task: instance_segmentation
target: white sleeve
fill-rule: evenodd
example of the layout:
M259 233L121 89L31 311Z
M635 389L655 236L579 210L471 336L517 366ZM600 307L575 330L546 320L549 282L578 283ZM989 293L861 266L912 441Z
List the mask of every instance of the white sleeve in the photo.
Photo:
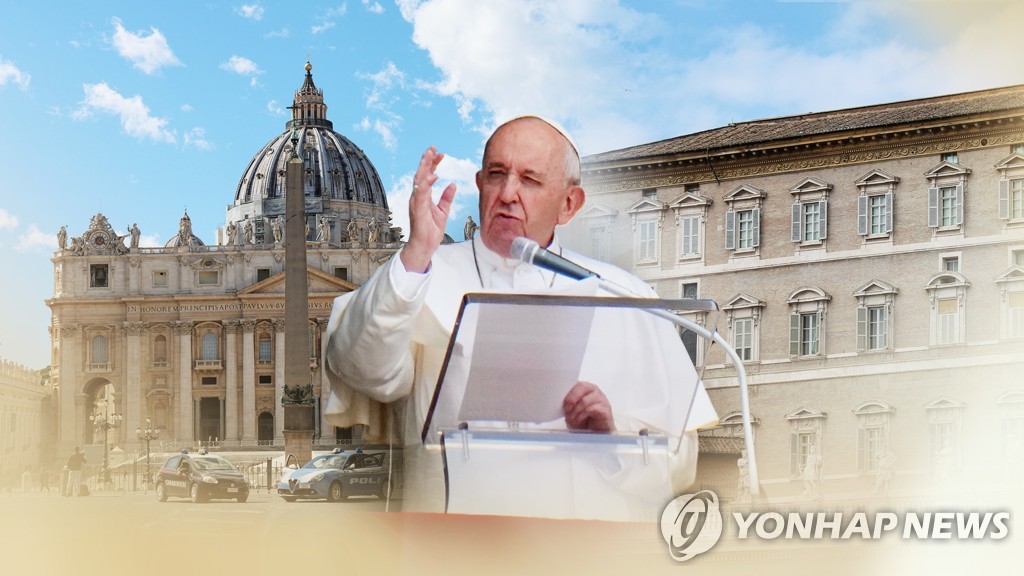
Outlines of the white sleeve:
M412 344L415 319L422 307L430 275L407 272L401 262L398 252L354 293L337 298L327 329L327 367L333 388L339 383L380 402L389 402L408 395L412 387L414 375Z

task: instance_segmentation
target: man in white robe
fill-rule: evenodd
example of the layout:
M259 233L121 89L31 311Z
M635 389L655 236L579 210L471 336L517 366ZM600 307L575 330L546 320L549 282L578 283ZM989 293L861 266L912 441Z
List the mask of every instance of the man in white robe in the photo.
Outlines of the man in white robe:
M406 510L442 510L446 496L440 455L423 450L420 437L463 293L485 291L532 292L563 289L577 282L510 258L511 242L522 235L643 296L655 296L643 281L613 266L561 250L553 231L556 225L567 223L583 204L578 151L563 131L543 119L525 116L501 125L488 141L477 183L480 193L481 233L470 242L440 246L455 188L449 184L435 205L430 193L442 155L431 148L425 152L415 176L410 208L410 241L357 291L337 299L328 328L327 362L333 390L327 408L328 419L337 425L369 424L369 433L385 436L390 430L374 429L383 422L379 403L391 403L398 415L402 438L392 439L406 446ZM662 319L629 317L604 323L595 320L595 329L612 330L623 339L617 350L589 349L584 358L580 379L563 400L564 428L602 433L649 431L671 435L674 454L662 456L653 469L641 471L623 461L550 461L563 477L529 485L532 473L500 475L508 480L479 486L479 496L459 510L558 517L630 519L655 513L694 479L697 454L696 428L718 421L674 328ZM529 499L529 492L546 486L571 486L567 497ZM630 362L632 348L655 362ZM532 457L510 456L510 469ZM547 503L523 509L525 499Z

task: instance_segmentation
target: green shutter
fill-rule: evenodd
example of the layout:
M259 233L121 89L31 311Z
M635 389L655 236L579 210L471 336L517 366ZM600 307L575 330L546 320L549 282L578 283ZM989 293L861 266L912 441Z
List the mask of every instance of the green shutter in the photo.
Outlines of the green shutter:
M824 241L827 237L827 201L823 200L819 202L819 216L818 225L819 239Z
M998 217L1001 219L1009 219L1010 215L1009 204L1009 181L1005 180L1001 180L999 183L998 194Z
M886 225L885 233L892 233L893 229L894 209L894 194L891 192L885 194L885 207L886 215L885 219Z
M870 231L869 228L868 201L868 197L865 195L860 195L857 200L857 217L858 235L868 235Z
M956 212L956 225L963 225L964 219L964 188L962 184L956 186L955 196Z
M867 350L868 320L868 309L865 307L858 307L856 314L857 330L856 334L857 350Z
M736 213L733 209L726 212L726 236L725 241L727 250L731 250L735 249L735 231Z
M752 247L759 247L759 234L760 212L760 208L756 208L752 210Z
M791 433L791 475L796 476L800 474L799 449L799 435L796 433Z
M798 203L792 205L791 224L791 238L792 242L801 242L803 238L801 228L802 204Z
M792 313L790 317L790 356L799 356L800 350L799 346L800 344L800 314L796 313Z
M939 189L936 187L930 187L928 191L928 227L935 228L939 227Z

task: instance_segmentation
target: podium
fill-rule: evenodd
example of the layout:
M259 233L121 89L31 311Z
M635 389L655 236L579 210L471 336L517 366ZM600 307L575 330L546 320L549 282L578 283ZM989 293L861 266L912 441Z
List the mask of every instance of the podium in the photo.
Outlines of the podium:
M712 301L539 294L470 293L464 296L422 432L422 443L442 461L445 485L445 511L455 513L637 521L655 520L673 496L673 475L679 466L696 465L696 446L679 445L699 382L672 323L649 313L653 310L670 311L713 309ZM600 386L611 404L617 431L604 434L566 429L561 399L581 379Z

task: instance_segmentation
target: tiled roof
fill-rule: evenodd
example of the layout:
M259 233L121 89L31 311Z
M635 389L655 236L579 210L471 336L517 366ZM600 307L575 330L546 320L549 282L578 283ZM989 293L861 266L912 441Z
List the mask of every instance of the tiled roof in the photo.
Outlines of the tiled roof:
M897 126L927 121L952 119L987 113L1017 110L1024 111L1024 84L1002 88L825 112L741 122L722 127L659 141L588 156L584 160L584 164L637 159L667 155L709 151L727 148L742 148L757 144L849 131Z
M743 447L743 438L735 437L701 435L699 438L699 452L709 454L734 454L739 455Z

